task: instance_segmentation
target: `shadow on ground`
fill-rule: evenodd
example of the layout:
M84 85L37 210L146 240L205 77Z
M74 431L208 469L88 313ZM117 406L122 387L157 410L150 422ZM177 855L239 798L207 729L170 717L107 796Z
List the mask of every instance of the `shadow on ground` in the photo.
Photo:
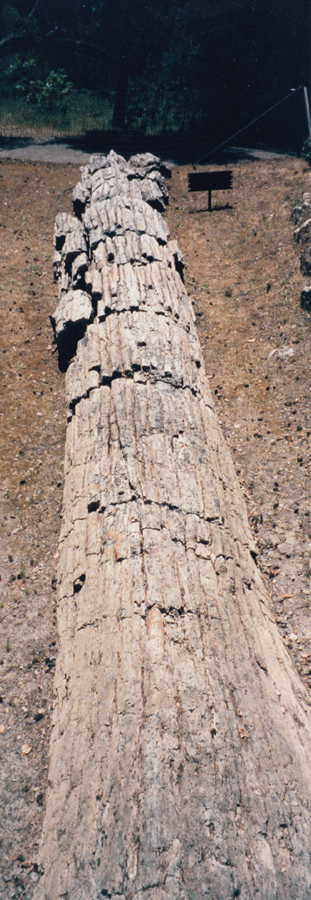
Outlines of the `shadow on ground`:
M296 155L291 151L282 150L277 148L268 148L263 145L254 148L226 146L213 151L217 139L212 141L206 134L196 134L180 132L176 133L169 133L165 132L159 135L130 134L121 134L113 130L105 132L99 131L91 131L82 136L64 138L65 142L71 146L89 153L108 153L112 146L115 151L126 157L139 152L151 152L163 158L171 159L177 164L199 164L202 159L208 163L222 164L244 159L255 159L272 158L283 154Z
M51 161L68 161L80 163L84 161L83 156L96 153L107 154L112 148L126 158L136 153L151 152L164 159L170 160L176 164L209 165L228 165L239 160L273 158L287 151L261 145L254 148L224 146L213 152L212 148L217 144L217 139L213 135L213 140L205 133L187 133L183 132L173 133L164 132L159 135L147 135L137 132L120 133L114 130L106 131L94 130L78 135L63 134L63 136L44 133L41 129L32 129L28 134L0 134L0 153L2 157L7 155L12 158L37 159L41 158L38 152L34 153L33 146L42 147L42 161L47 161L48 147L50 151Z

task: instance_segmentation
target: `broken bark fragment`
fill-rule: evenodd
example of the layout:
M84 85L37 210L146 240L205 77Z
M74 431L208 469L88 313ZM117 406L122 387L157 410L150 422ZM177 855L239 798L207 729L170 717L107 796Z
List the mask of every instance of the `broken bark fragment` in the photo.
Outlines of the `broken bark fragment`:
M217 421L202 358L191 304L179 274L181 259L160 215L136 194L145 179L131 179L131 164L111 153L109 157L92 159L82 176L92 187L81 219L89 268L81 274L90 317L84 317L85 332L68 358L66 381L68 411L62 527L59 548L58 624L60 645L55 678L56 696L50 754L49 787L39 859L41 875L34 900L97 900L104 896L117 900L232 900L306 900L311 897L310 822L311 753L310 708L307 695L280 637L256 563L256 553L237 477ZM84 292L75 285L64 247L69 233L64 222L57 224L56 242L70 283L53 318L59 343L75 331L75 296Z

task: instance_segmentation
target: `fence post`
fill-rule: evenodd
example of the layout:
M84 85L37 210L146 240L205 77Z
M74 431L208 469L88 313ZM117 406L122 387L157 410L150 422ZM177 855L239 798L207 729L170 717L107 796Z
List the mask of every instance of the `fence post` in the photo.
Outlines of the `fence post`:
M308 127L309 137L310 149L311 147L311 127L310 108L309 103L308 90L306 86L304 86L304 95L306 112Z

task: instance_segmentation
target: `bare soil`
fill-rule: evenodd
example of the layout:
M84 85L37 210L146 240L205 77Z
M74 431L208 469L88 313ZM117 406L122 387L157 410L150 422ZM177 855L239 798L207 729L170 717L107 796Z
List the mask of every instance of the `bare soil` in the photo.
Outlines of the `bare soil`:
M213 210L209 214L205 195L187 193L188 166L175 167L170 185L170 202L166 216L184 254L186 287L192 297L210 385L223 430L232 451L257 545L258 557L280 631L307 688L311 691L311 498L310 494L311 440L311 318L298 304L303 284L290 214L304 192L311 189L311 172L301 160L285 157L275 160L233 162L233 192L213 194ZM30 897L37 877L35 860L42 821L47 777L50 715L53 704L53 671L57 649L55 622L57 548L61 514L65 429L64 376L59 373L49 318L56 305L56 290L52 282L53 229L56 212L71 210L71 191L81 175L77 166L0 161L1 324L0 375L1 382L0 585L0 807L0 896L5 900Z

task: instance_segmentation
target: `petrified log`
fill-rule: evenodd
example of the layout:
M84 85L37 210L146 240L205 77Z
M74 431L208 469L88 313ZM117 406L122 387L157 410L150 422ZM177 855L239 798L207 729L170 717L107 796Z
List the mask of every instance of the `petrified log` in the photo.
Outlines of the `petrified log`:
M141 199L151 172L159 172L157 160L129 164L112 153L106 158L90 159L74 198L81 219L59 217L56 229L56 273L60 280L60 305L53 318L63 368L67 367L68 421L63 512L59 552L58 624L60 644L55 681L56 695L46 811L39 859L42 875L35 892L35 900L97 900L102 897L124 900L231 900L234 896L247 900L306 900L311 897L310 822L311 749L310 714L307 695L279 635L256 563L256 554L234 466L217 423L190 303L180 276L181 258L175 243L169 244L167 228L158 211ZM161 192L161 179L152 179Z
M307 285L303 288L300 299L300 304L302 308L307 310L309 313L311 310L311 285Z
M311 243L306 244L300 258L300 267L302 274L303 274L309 277L311 276Z

